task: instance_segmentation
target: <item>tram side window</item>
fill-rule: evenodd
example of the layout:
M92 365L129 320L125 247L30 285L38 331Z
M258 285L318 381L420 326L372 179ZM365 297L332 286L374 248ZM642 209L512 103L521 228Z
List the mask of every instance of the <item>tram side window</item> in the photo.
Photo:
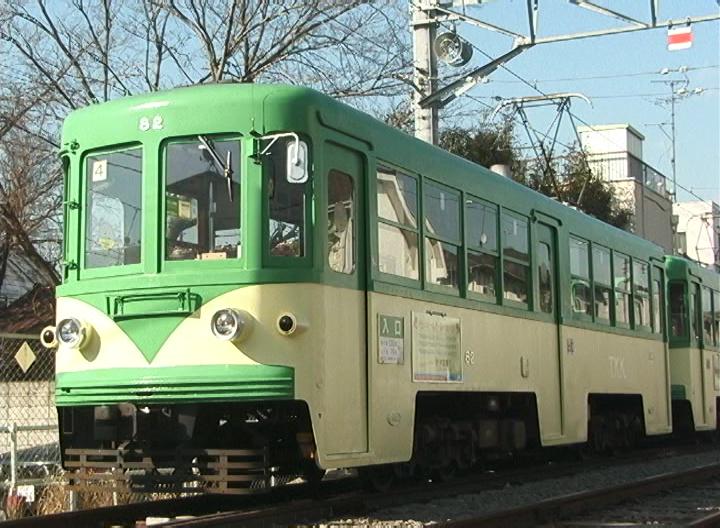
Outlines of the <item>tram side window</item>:
M703 286L702 291L702 316L703 320L702 324L703 332L703 341L705 345L714 345L713 332L713 320L712 297L712 291L708 286Z
M652 330L654 333L661 334L663 329L662 324L663 319L662 316L662 310L664 305L662 283L663 283L662 276L662 271L660 268L654 267L652 286Z
M713 312L714 316L713 321L713 325L714 345L720 347L720 293L717 291L713 291Z
M576 314L593 315L592 298L590 287L589 256L589 242L571 236L570 243L571 292L573 312Z
M720 292L714 290L713 295L713 325L714 345L720 347Z
M553 288L553 272L554 266L552 260L551 246L544 242L538 243L538 279L539 307L543 313L553 313L553 301L554 297Z
M465 223L466 227L468 248L467 261L467 275L468 291L484 297L488 300L496 301L497 297L498 265L498 209L496 205L487 204L476 198L470 196L466 201Z
M419 280L418 241L419 231L417 222L418 200L418 184L416 179L393 169L379 165L377 169L378 245L378 266L380 272L416 280Z
M504 299L527 305L529 293L529 244L528 219L518 215L503 213L502 218L503 250L503 295Z
M165 260L180 260L235 258L240 256L240 180L238 168L239 144L237 140L213 140L208 137L201 141L197 138L166 145L166 159L166 247ZM223 166L230 158L230 167ZM232 179L228 179L228 170L232 173Z
M691 284L691 327L692 331L691 338L696 343L700 343L702 328L702 312L700 286L697 284Z
M609 249L604 247L593 244L592 254L593 260L594 312L595 320L600 323L610 324L611 319L612 293L611 253Z
M670 312L670 335L673 337L687 337L687 312L685 284L678 282L674 282L669 285L668 291Z
M268 158L264 161L267 181L268 203L268 247L271 256L278 257L294 258L306 256L305 247L306 230L305 226L307 182L302 183L288 182L287 173L287 162L288 142L294 139L281 139L274 142L270 148Z
M86 168L87 210L85 244L85 268L100 268L140 263L141 223L143 202L142 197L142 152L140 147L119 152L93 155L86 159Z
M630 322L630 317L631 271L631 262L629 257L615 252L613 261L614 267L615 295L616 300L615 309L615 321L618 326L629 326Z
M425 229L425 280L428 285L437 285L458 290L458 257L460 242L460 192L432 183L426 182L423 185L423 201Z
M355 242L355 232L353 180L349 175L332 169L328 176L328 263L331 269L340 273L350 274L354 272L355 264L354 248Z
M633 266L634 309L634 324L635 328L639 328L650 329L651 325L650 316L649 281L649 269L648 264L634 259Z

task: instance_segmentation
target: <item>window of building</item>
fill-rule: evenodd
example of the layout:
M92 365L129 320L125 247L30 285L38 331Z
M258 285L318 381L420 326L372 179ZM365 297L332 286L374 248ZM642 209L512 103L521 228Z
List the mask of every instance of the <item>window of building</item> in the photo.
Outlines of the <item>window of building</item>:
M498 251L498 207L487 203L473 197L466 199L465 218L468 250L467 263L467 270L468 291L493 301L497 300L498 264L499 260Z
M529 298L529 242L528 219L518 215L504 212L501 218L503 249L503 297L507 300L527 305Z
M379 164L377 173L378 241L378 267L380 272L416 280L419 280L419 251L418 247L419 231L417 221L418 199L418 184L415 178Z

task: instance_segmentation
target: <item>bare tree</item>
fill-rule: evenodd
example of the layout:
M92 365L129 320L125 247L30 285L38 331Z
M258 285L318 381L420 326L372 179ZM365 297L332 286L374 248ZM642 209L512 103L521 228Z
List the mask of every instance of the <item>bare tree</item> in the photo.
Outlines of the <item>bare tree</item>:
M59 253L60 176L59 161L48 169L47 148L57 147L61 121L70 110L127 95L204 82L279 82L308 85L370 109L376 105L364 103L364 98L394 96L407 92L407 85L397 79L410 69L407 4L394 0L290 0L279 2L272 0L6 0L0 8L0 76L9 81L0 86L0 137L4 140L0 163L0 284L2 280L2 257L12 248L42 266L47 281L58 281L55 262ZM34 217L26 206L43 197L50 213L44 218Z
M40 139L25 133L20 126L7 133L0 145L0 288L4 281L9 259L13 255L19 256L27 263L24 267L29 281L52 286L59 282L58 263L60 256L60 229L62 195L60 191L61 176L54 150Z
M387 0L369 3L364 0L291 0L283 2L232 0L225 2L208 2L204 0L147 0L153 5L158 5L195 36L195 52L203 56L205 73L195 82L230 80L244 82L284 82L314 86L333 96L379 95L396 94L402 86L395 78L396 72L409 67L409 49L406 37L407 17L400 15L400 3ZM176 64L189 80L193 78L178 58L182 56L179 49L168 48Z

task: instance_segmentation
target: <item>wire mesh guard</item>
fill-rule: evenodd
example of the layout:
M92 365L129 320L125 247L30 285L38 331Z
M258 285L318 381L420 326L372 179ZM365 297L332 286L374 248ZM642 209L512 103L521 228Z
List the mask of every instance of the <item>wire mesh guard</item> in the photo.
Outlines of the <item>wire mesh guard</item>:
M36 335L0 333L0 496L7 509L11 498L24 494L29 503L34 501L35 486L44 484L50 476L57 473L60 463L57 418L54 402L54 350L44 349Z

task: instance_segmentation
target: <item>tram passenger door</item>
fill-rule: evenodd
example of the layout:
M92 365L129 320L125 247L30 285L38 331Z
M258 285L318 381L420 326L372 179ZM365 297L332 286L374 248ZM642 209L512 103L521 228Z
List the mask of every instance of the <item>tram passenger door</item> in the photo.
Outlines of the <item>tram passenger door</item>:
M538 343L543 343L542 381L538 396L538 411L540 415L541 436L546 439L558 438L563 435L562 377L561 370L560 329L558 322L559 302L557 279L557 233L555 227L538 221L536 232L536 241L535 278L538 311L545 315L548 323L541 331Z
M326 292L326 345L324 349L324 412L322 422L324 447L319 447L330 456L368 452L366 317L364 225L364 158L358 151L332 142L326 142L323 147L327 188L327 238L325 244Z

